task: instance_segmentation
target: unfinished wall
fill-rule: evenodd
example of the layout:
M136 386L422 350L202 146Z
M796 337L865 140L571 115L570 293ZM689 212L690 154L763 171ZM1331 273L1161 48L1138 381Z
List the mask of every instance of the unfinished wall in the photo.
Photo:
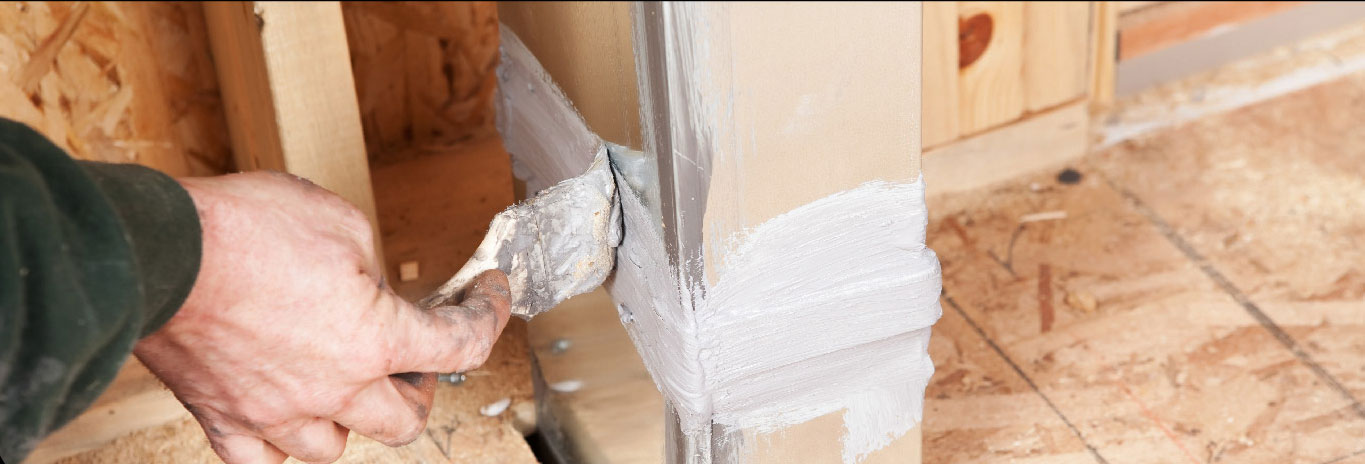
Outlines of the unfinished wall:
M493 96L496 84L495 70L498 62L498 11L494 2L344 2L343 12L367 148L372 160L384 163L413 152L400 149L430 141L452 141L493 134Z
M218 174L232 169L231 157L214 68L208 49L202 12L199 3L101 3L9 2L0 7L0 115L31 125L77 158L115 162L137 162L177 176Z

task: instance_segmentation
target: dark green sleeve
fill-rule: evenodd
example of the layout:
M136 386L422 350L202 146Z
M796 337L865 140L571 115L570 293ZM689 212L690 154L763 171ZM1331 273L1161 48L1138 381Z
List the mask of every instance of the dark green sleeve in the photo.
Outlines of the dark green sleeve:
M0 118L0 456L7 462L20 462L42 438L86 409L115 376L138 339L163 325L185 300L197 274L201 251L201 232L197 211L187 192L170 177L142 166L76 161L38 133L20 123Z

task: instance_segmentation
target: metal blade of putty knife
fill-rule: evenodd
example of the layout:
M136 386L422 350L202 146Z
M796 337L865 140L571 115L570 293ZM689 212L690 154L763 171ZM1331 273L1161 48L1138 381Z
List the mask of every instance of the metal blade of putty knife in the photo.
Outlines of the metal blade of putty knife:
M606 146L599 145L595 159L584 174L564 180L499 213L491 223L487 234L468 262L448 282L418 303L423 309L458 304L471 280L485 270L498 268L507 274L510 286L512 313L527 320L569 298L600 286L610 273L615 263L615 249L621 241L622 229L619 200Z

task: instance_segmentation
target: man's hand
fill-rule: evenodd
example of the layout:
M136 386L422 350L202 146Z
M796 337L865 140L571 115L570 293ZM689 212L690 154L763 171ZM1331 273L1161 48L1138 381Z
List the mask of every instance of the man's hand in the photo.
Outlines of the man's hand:
M395 295L385 284L375 256L371 227L363 214L336 195L297 177L275 173L251 173L181 180L199 210L204 233L201 270L186 303L167 324L138 343L134 353L174 392L201 424L218 455L227 463L279 463L289 456L308 462L334 462L344 451L348 428L394 447L413 441L423 430L435 388L434 375L396 374L466 371L482 364L509 317L508 282L500 271L488 271L478 277L462 304L423 312Z

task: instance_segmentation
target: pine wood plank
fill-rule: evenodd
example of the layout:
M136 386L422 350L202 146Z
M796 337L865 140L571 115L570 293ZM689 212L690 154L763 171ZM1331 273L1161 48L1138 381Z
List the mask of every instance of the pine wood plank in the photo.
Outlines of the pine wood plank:
M1175 44L1268 16L1303 4L1303 2L1280 1L1215 2L1202 1L1198 2L1170 2L1123 15L1119 21L1119 60L1127 60L1151 53Z
M238 169L274 169L302 176L350 201L370 218L378 238L377 220L359 109L340 3L332 2L271 3L267 2L210 2L203 5L224 100L229 130Z
M1092 112L1101 111L1113 104L1115 92L1118 39L1118 4L1112 1L1092 2L1091 38L1090 88L1089 94Z
M1023 4L1016 2L958 2L962 27L958 35L963 38L963 50L968 50L984 39L985 48L975 60L960 55L959 102L960 131L962 135L973 134L1016 119L1022 114L1024 107L1024 89L1021 77L1023 61Z
M1030 112L1040 111L1072 100L1086 93L1089 58L1090 24L1091 19L1090 4L1083 2L1046 1L1024 3L1024 14L1023 38L1024 46L1023 75L1025 90L1025 109Z
M1029 117L1018 122L926 151L923 168L929 196L978 188L1037 170L1058 165L1081 157L1086 153L1089 141L1088 137L1089 117L1085 102L1079 101Z

